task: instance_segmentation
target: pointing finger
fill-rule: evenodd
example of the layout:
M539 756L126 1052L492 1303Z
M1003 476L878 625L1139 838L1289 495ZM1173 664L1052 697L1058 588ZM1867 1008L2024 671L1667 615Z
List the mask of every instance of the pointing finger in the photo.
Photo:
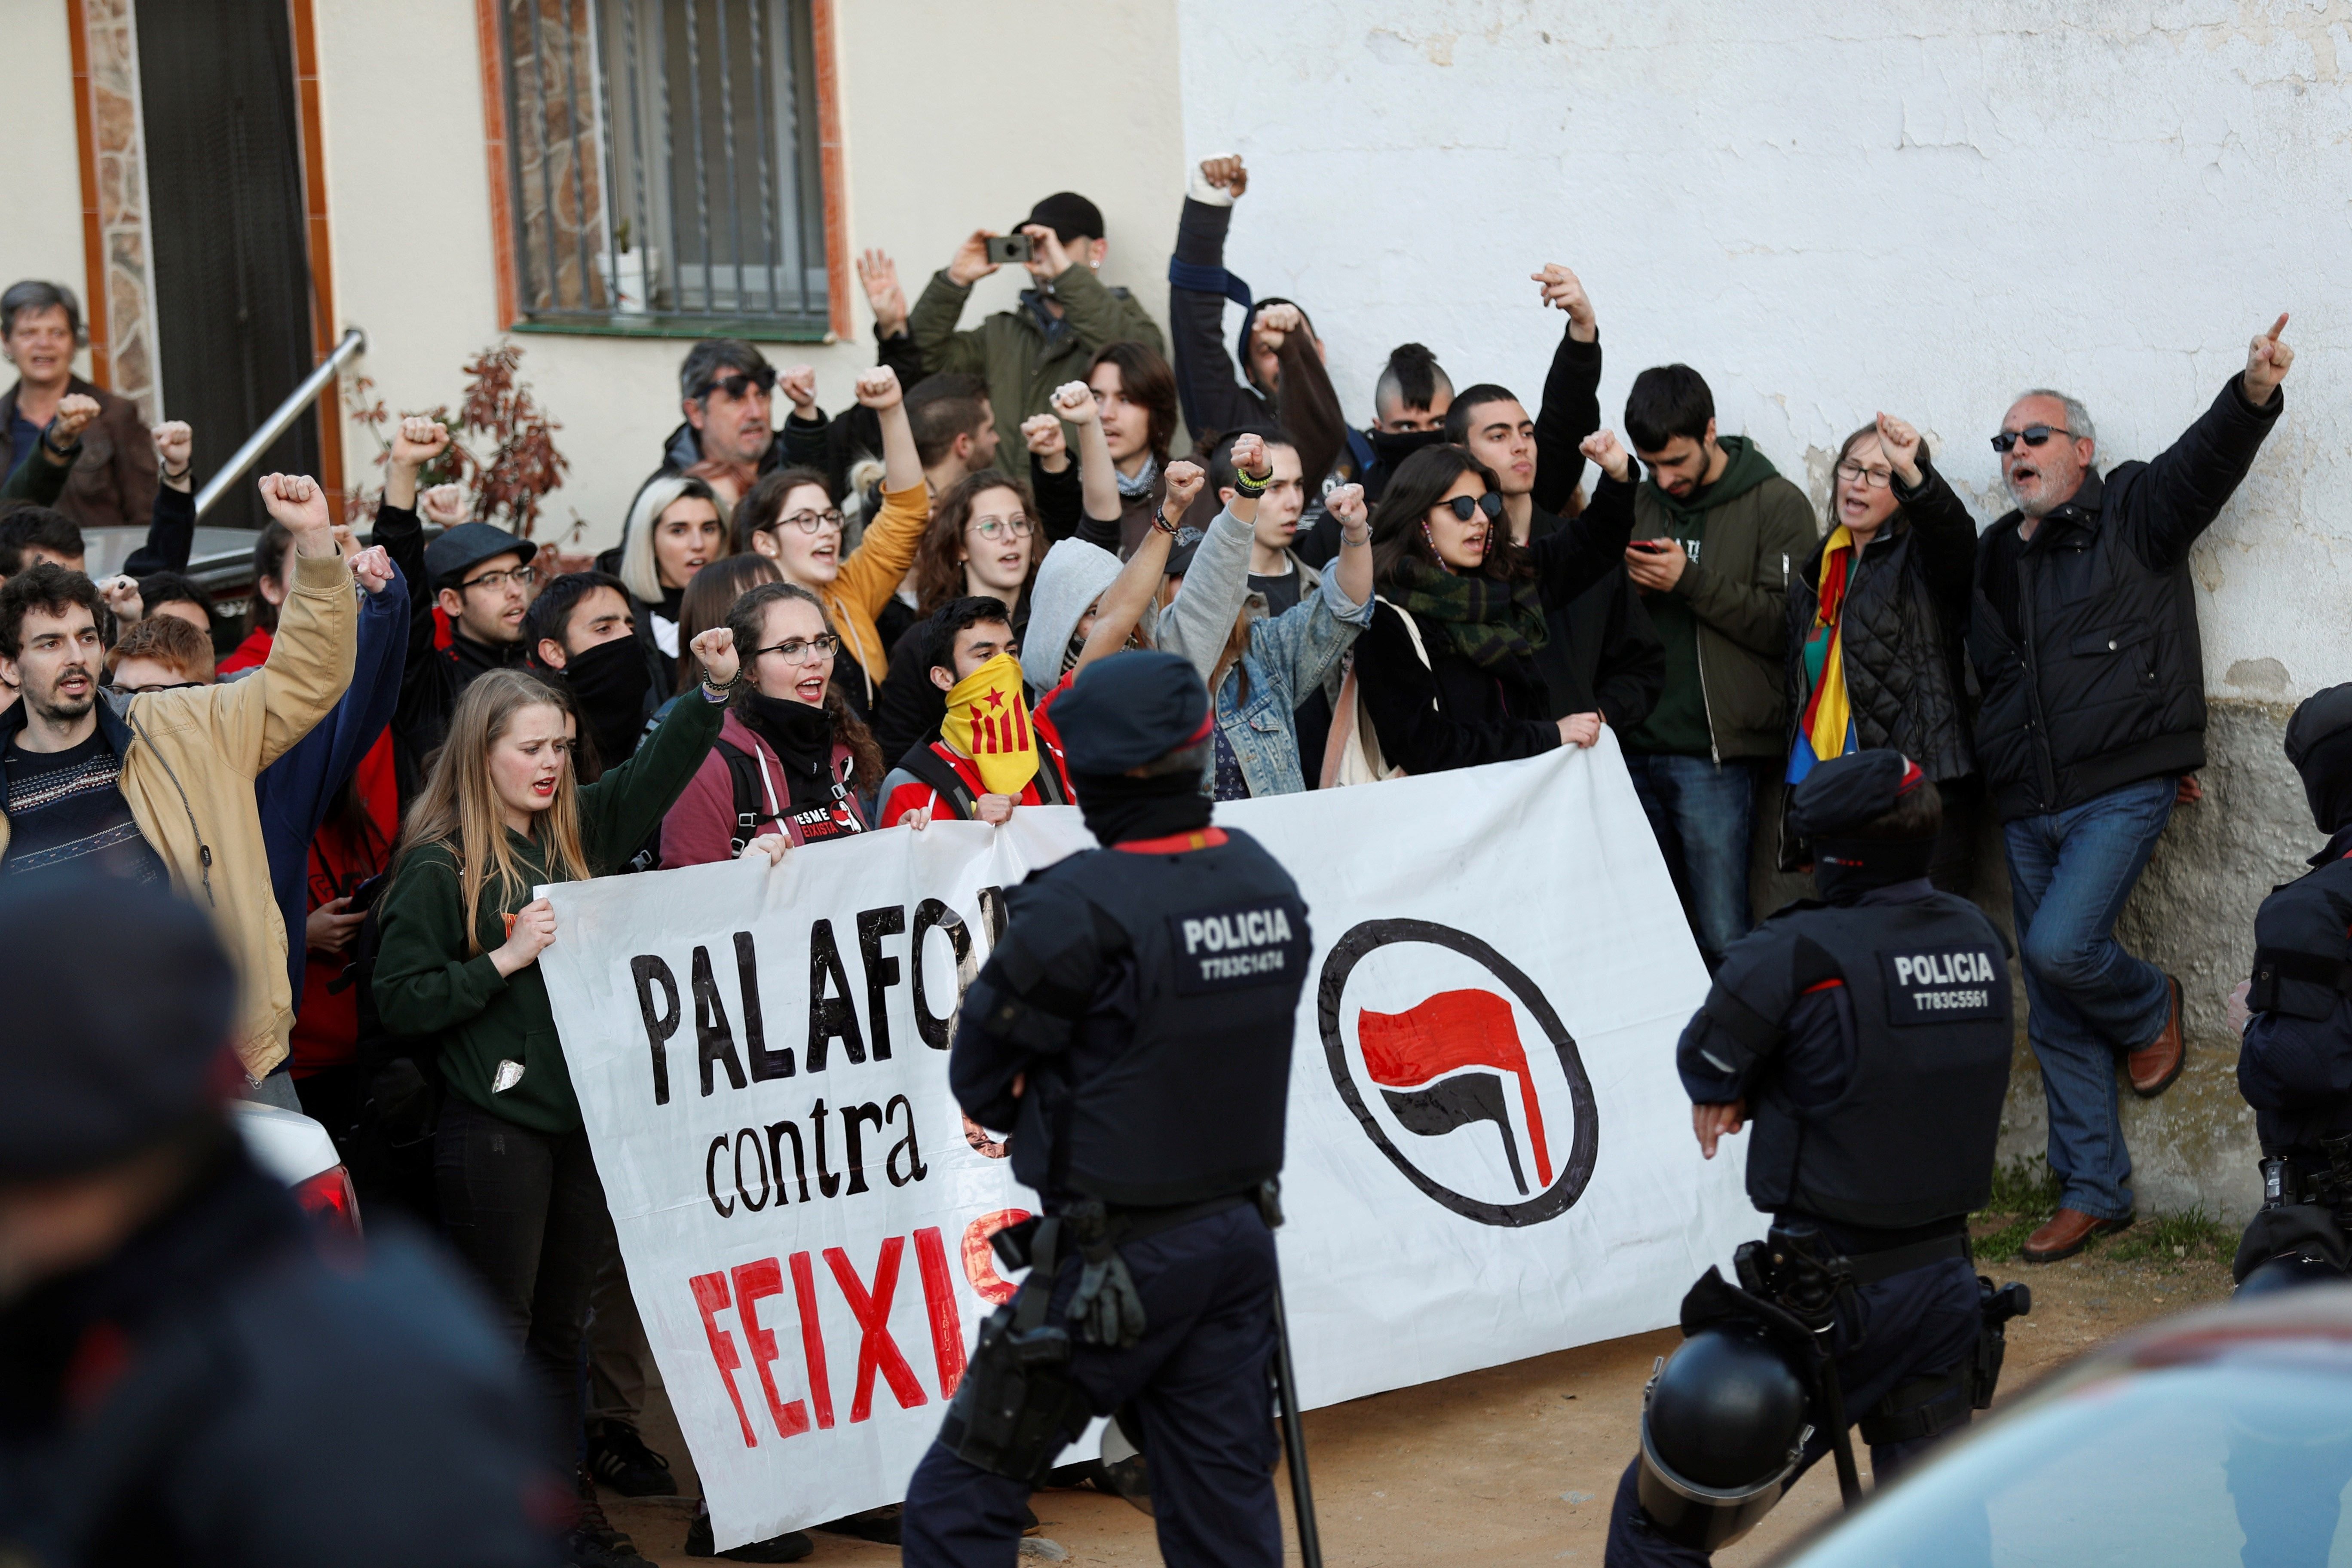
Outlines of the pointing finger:
M2279 338L2289 320L2289 313L2283 312L2266 335L2269 342L2275 343Z

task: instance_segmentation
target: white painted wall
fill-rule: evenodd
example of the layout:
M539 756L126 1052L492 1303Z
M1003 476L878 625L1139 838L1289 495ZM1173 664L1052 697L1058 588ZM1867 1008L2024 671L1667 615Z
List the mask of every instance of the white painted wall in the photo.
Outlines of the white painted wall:
M1537 309L1528 273L1547 259L1573 265L1594 295L1608 357L1602 410L1613 425L1640 368L1679 358L1708 376L1726 431L1745 432L1819 498L1841 437L1883 407L1931 430L1947 471L1988 521L2006 508L1988 437L2020 388L2054 383L2085 399L2099 425L2103 462L2151 456L2169 442L2242 363L2247 339L2286 309L2298 352L2284 421L2196 560L2212 695L2281 700L2352 677L2352 408L2346 400L2352 265L2347 187L2352 7L2278 0L2035 5L2000 0L1671 0L1646 8L1582 0L1359 0L1268 6L1245 0L1180 0L1188 155L1243 151L1253 166L1228 258L1259 292L1294 295L1315 317L1350 415L1368 419L1371 378L1393 343L1427 342L1459 385L1492 378L1536 397L1561 320Z
M86 292L79 158L66 7L56 0L0 0L0 36L6 38L11 154L5 174L0 176L0 288L26 278L63 283L79 296ZM14 382L13 371L0 364L0 389ZM87 351L77 356L78 374L89 374Z
M1066 5L1015 0L980 8L915 0L844 0L837 5L850 247L881 246L897 257L909 301L973 226L1007 227L1048 191L1076 187L1103 207L1111 242L1105 279L1131 286L1164 314L1164 268L1183 188L1172 6L1157 1L1089 12L1081 28ZM317 0L338 310L372 336L362 369L394 412L457 399L463 360L498 335L488 177L473 0ZM573 469L549 508L555 524L580 517L590 546L614 541L629 500L679 417L675 372L688 342L522 334L525 374L562 429L557 439ZM816 364L821 401L833 411L848 402L851 375L872 363L871 318L852 279L858 341L839 345L768 345L776 363ZM965 321L1013 304L1018 285L1002 274L976 289ZM355 426L347 438L347 476L372 472L373 441ZM1094 79L1119 83L1115 102L1093 101L1075 85Z

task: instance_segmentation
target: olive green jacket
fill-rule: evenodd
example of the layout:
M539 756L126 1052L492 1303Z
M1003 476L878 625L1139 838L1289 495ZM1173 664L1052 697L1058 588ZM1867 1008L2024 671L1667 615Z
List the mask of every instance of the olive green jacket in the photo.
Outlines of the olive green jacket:
M1164 356L1167 345L1159 327L1126 289L1107 287L1084 264L1069 267L1054 284L1068 329L1049 347L1045 331L1025 302L1019 310L991 314L976 329L957 330L971 288L953 282L944 269L932 277L909 315L909 326L927 371L980 374L986 379L1000 438L998 468L1025 478L1027 459L1020 426L1024 417L1050 411L1049 394L1061 384L1084 378L1087 363L1097 351L1114 342L1137 340Z
M502 978L488 955L505 942L506 917L532 900L534 888L551 879L541 846L510 830L508 844L523 868L520 886L501 889L494 878L484 888L473 946L467 943L457 852L443 842L405 850L380 909L381 938L373 986L382 1025L391 1035L437 1040L436 1060L449 1091L501 1118L539 1131L561 1134L581 1128L581 1116L552 1017L543 971L536 962ZM582 838L592 875L607 875L626 863L649 838L697 771L719 734L727 709L694 691L677 702L632 757L578 791ZM503 1091L493 1088L501 1061L518 1064L521 1077Z

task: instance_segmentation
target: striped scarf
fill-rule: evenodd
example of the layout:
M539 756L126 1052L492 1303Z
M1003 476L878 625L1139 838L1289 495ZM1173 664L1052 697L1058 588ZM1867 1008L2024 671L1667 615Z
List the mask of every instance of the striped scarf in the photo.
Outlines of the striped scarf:
M1785 779L1791 784L1802 780L1818 763L1859 749L1843 666L1842 615L1851 565L1856 552L1850 531L1841 522L1831 533L1823 550L1818 585L1814 633L1828 632L1821 669L1803 712Z

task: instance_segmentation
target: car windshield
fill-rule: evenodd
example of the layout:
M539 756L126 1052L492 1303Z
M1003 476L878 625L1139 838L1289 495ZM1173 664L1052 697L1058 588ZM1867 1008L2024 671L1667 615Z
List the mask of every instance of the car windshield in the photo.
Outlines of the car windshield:
M2339 1503L2352 1469L2352 1364L2335 1350L2289 1344L2258 1347L2215 1363L2120 1373L2060 1392L1959 1447L1790 1560L1790 1568L2098 1568L2105 1564L2239 1563L2307 1563L2352 1568L2352 1531L2338 1532Z

